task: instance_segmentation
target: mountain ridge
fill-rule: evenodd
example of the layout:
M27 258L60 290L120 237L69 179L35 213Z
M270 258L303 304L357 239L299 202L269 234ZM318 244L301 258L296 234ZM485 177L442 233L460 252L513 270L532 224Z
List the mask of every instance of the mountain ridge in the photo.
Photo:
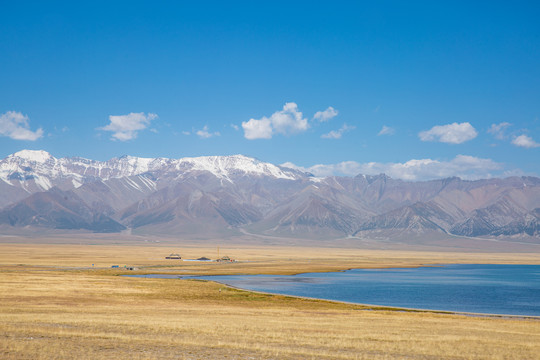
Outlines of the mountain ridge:
M244 229L266 235L276 234L311 238L361 236L375 230L419 234L434 232L465 236L528 236L534 239L540 235L540 178L532 177L495 178L470 181L455 177L415 182L393 179L384 174L318 178L311 174L261 161L242 155L190 157L178 159L123 156L103 162L76 157L57 159L44 150L23 150L0 160L0 224L14 227L29 226L102 232L129 230L143 233L157 230L172 233L203 233L212 228L212 232L241 233ZM48 214L43 199L56 205ZM73 199L69 205L64 198Z

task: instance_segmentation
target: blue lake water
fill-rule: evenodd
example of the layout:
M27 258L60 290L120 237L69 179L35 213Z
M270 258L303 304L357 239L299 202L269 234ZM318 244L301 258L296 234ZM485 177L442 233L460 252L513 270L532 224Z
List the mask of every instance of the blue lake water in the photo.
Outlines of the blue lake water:
M378 269L355 269L342 272L324 273L310 273L288 276L262 275L208 276L199 277L183 276L181 278L195 278L215 281L243 289L273 293L366 304L418 309L495 314L540 316L540 265L460 265L433 267ZM178 275L142 275L145 277L178 278Z
M540 316L540 265L478 265L446 265L439 267L404 268L382 269L356 269L343 272L325 273L309 273L290 276L256 275L196 277L215 281L244 289L282 294L377 305L408 308L479 313Z

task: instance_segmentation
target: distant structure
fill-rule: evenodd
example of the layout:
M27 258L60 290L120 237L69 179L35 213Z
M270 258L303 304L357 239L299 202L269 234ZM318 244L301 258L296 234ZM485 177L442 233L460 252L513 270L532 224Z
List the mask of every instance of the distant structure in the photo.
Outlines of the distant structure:
M224 256L216 260L218 262L234 262L236 261L232 259L228 256Z
M202 257L197 259L199 261L208 261L212 260L206 257Z
M181 259L181 256L179 254L175 254L174 253L170 254L171 255L165 257L165 259Z

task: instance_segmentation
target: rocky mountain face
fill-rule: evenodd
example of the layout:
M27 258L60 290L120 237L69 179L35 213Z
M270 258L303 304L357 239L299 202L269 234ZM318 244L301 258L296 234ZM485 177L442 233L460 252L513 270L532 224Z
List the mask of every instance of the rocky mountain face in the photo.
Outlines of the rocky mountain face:
M242 155L187 158L180 159L123 157L102 162L80 158L56 158L44 151L23 150L0 161L0 226L14 228L27 227L80 230L98 232L115 232L127 230L143 233L176 234L211 234L247 232L257 234L314 238L361 236L375 230L418 234L434 232L465 236L517 236L540 237L540 179L533 177L517 177L468 181L455 178L418 182L409 182L392 179L385 175L317 178L307 173L259 161Z
M125 229L125 227L104 214L98 211L93 210L88 206L76 195L70 192L65 192L57 188L53 188L46 192L38 192L15 204L8 206L0 212L0 223L8 224L17 227L29 226L50 227L60 229L84 229L96 232L117 232Z

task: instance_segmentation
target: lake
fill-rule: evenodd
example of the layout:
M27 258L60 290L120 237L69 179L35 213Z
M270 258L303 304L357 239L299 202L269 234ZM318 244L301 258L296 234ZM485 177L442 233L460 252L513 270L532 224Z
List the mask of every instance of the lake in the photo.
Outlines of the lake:
M287 276L263 275L207 276L182 276L182 278L195 278L215 281L243 289L280 294L394 307L445 311L496 314L540 316L540 265L494 265L460 264L431 267L379 269L355 269L342 272L322 273L309 273ZM147 275L145 277L170 277L172 276Z
M540 316L540 265L445 265L438 267L404 268L382 269L355 269L342 272L324 273L310 273L288 276L257 275L253 276L210 276L197 278L215 281L244 289L282 294L377 305L418 309L426 309L464 312Z

